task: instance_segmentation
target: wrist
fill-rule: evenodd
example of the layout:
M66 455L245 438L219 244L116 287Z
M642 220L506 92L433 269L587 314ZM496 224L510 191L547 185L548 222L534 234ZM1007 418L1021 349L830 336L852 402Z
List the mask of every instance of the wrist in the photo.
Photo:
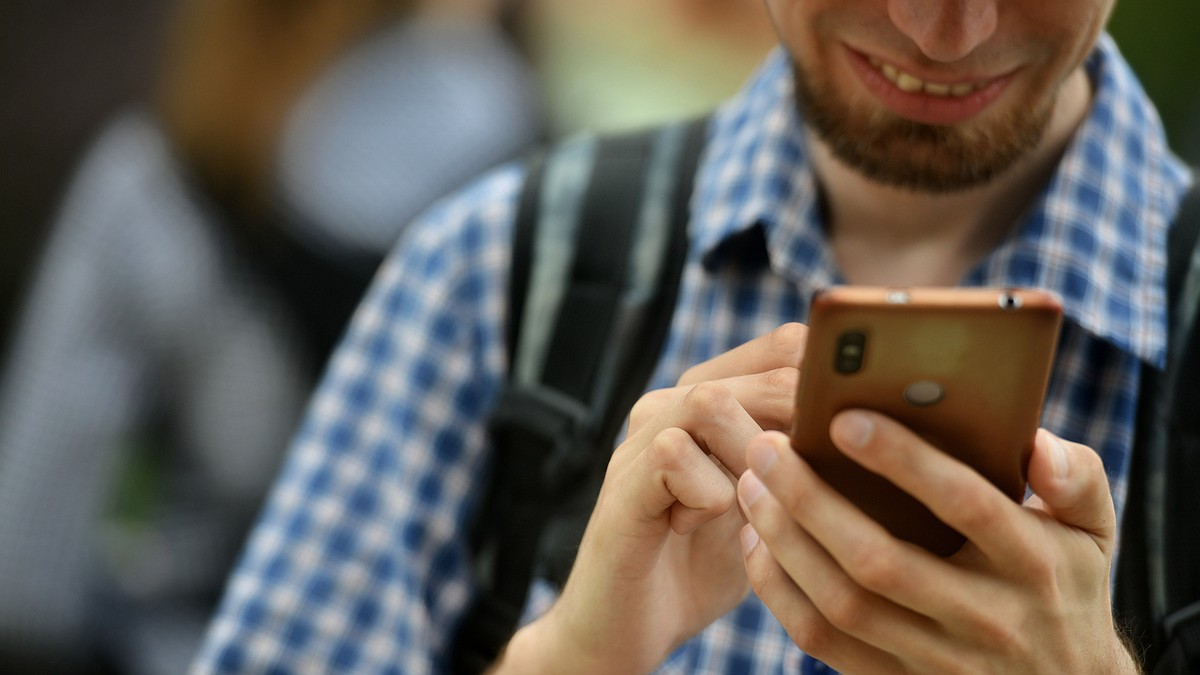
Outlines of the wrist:
M492 668L488 671L489 675L550 675L569 671L573 675L588 675L612 672L616 656L593 653L571 640L551 610L538 619L520 628L514 635Z

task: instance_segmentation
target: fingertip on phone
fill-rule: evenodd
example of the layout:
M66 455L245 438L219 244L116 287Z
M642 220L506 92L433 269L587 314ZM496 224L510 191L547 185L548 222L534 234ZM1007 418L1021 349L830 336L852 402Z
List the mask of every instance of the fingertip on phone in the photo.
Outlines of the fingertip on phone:
M832 439L843 449L854 450L864 447L870 440L874 430L874 422L869 416L860 411L852 410L839 412L834 418L830 431Z

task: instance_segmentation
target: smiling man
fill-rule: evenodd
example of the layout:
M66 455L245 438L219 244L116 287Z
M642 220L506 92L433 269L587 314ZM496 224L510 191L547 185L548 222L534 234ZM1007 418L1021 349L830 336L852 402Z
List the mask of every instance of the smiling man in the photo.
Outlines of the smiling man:
M540 583L530 597L526 622L495 666L497 672L961 672L1136 672L1110 614L1109 583L1141 374L1165 362L1165 236L1191 176L1167 149L1157 115L1103 27L1114 3L1104 0L766 0L782 44L740 94L715 112L694 184L689 253L667 343L648 392L632 410L568 581L560 593ZM435 672L448 669L451 637L471 598L465 534L494 450L484 427L485 412L506 376L504 332L511 231L522 169L508 166L443 203L418 221L377 280L326 376L272 499L232 581L197 668L201 672ZM830 435L847 455L908 491L968 538L960 552L942 559L895 539L830 490L790 448L786 436L806 330L803 325L812 291L839 282L897 285L1033 286L1059 293L1067 315L1040 430L1027 470L1034 497L1017 505L982 478L893 421L866 410L836 417Z

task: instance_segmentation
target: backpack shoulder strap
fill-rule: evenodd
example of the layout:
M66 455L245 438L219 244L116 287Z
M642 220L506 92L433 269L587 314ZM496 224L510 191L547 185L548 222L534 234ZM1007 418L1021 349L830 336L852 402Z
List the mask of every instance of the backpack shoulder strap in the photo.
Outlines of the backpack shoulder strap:
M1199 307L1195 301L1200 299L1200 249L1196 248L1200 240L1200 166L1194 171L1195 181L1181 203L1174 225L1169 233L1168 252L1168 293L1172 303L1170 308L1182 312L1171 319L1176 328L1192 328ZM1184 343L1175 343L1179 351Z
M1164 372L1145 372L1139 400L1138 432L1133 455L1115 598L1118 617L1126 625L1143 654L1148 671L1158 674L1200 672L1200 496L1195 487L1200 478L1200 381L1200 331L1195 324L1200 307L1200 183L1196 183L1183 200L1168 240L1168 362Z
M474 599L458 629L452 651L455 672L481 672L492 663L515 629L533 577L569 566L570 562L546 560L546 550L567 551L571 559L624 418L647 384L668 332L687 249L688 204L707 128L706 118L623 135L582 137L560 144L530 164L515 223L508 328L510 374L488 420L495 448L489 488L474 520L471 541L476 587Z

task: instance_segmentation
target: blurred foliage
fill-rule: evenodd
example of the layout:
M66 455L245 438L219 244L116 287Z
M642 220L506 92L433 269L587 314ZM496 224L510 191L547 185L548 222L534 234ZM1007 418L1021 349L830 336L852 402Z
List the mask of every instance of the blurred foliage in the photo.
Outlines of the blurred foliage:
M1200 3L1195 0L1136 1L1118 2L1109 29L1159 108L1173 145L1194 164L1200 164Z
M529 0L527 37L534 64L542 81L554 136L586 129L609 130L635 127L704 112L735 93L777 41L761 0L612 0L596 3L577 0Z

